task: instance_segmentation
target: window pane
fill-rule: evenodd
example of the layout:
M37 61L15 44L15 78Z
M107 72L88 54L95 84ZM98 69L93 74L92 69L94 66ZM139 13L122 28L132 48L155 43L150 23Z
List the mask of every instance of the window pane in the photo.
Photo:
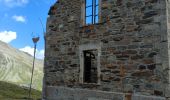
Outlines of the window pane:
M88 7L87 9L86 7L86 16L92 15L92 7Z
M99 0L96 0L96 5L100 4L99 3Z
M95 23L98 23L99 21L99 16L95 16Z
M96 7L95 11L96 9L95 13L96 11L95 15L98 15L99 13L99 8L98 7L100 6L96 6Z
M86 0L86 7L92 5L92 0Z
M86 17L86 24L92 24L92 17L90 16L91 17Z

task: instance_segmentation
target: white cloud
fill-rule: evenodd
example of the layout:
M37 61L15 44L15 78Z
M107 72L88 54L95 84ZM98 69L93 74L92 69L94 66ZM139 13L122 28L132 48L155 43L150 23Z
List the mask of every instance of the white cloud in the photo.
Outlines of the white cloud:
M13 19L18 22L24 22L22 23L26 22L26 18L23 16L19 16L16 15L12 16Z
M11 7L22 6L26 5L29 1L30 0L1 0L6 6Z
M40 59L44 59L44 52L46 51L43 50L41 50L37 52L36 57Z
M17 33L12 31L1 31L0 34L0 40L7 43L11 42L11 41L16 39L17 37Z
M25 46L24 48L18 49L25 52L33 56L34 54L34 48L33 48L29 46ZM36 58L40 59L44 59L44 50L38 50L37 48L36 53Z

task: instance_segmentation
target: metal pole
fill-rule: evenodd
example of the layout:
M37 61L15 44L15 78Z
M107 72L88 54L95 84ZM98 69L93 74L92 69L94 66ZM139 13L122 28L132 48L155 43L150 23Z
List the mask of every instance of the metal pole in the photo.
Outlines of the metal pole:
M32 83L34 71L35 60L36 48L36 43L34 43L34 54L33 63L32 67L33 65L32 69L31 80L29 91L29 100L31 97L30 98L31 95Z
M31 94L32 84L34 71L35 59L36 49L36 45L39 40L39 37L35 37L33 38L32 38L34 45L34 52L33 63L32 67L33 66L32 68L31 79L29 91L29 95L28 99L31 99L30 96L31 98Z

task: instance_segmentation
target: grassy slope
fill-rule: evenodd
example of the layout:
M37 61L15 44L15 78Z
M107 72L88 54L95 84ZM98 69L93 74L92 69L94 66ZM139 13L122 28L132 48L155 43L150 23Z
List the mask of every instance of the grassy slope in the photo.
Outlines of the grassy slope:
M31 74L32 68L32 63L33 57L30 55L17 49L16 49L5 43L0 41L0 75L0 81L4 81L16 84L17 85L24 86L28 87L30 83ZM36 59L35 62L35 67L33 81L33 88L38 89L36 90L41 90L42 88L43 70L43 61L41 60Z
M26 99L28 96L28 89L21 87L20 87L16 85L0 81L0 100L28 100ZM32 100L40 100L41 96L41 92L36 90L32 90L32 95L30 96L34 99Z

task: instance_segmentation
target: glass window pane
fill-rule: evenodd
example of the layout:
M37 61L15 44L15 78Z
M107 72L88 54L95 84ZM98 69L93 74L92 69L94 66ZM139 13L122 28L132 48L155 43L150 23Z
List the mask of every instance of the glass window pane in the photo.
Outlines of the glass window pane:
M92 17L86 17L86 24L92 24Z
M98 7L97 5L95 11L96 9L95 13L96 11L95 15L98 15L99 11L99 7L98 9L99 5Z
M99 16L96 16L95 19L95 23L98 23L99 21Z
M92 0L86 0L86 7L92 5Z
M99 3L99 0L96 0L96 5L100 4Z
M88 7L87 9L86 7L86 16L92 15L92 7Z

